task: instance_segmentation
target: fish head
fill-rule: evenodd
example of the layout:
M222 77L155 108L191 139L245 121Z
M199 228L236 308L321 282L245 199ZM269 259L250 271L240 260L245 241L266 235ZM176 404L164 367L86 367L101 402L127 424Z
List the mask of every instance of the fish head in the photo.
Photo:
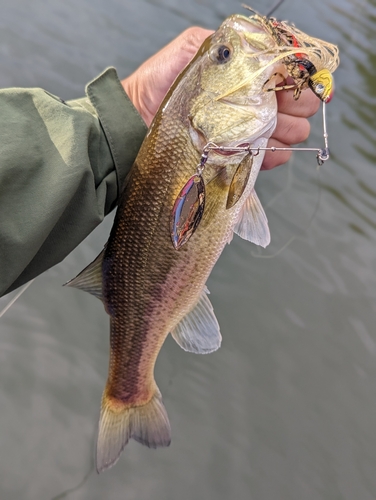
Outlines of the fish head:
M226 19L217 31L206 40L199 51L190 76L196 83L196 91L190 103L188 112L194 140L202 148L203 143L213 142L219 145L234 146L241 143L252 142L261 136L269 137L275 128L277 109L276 98L274 92L265 92L264 84L277 73L281 79L287 76L287 71L275 49L276 43L260 17L251 18L240 15L233 15Z

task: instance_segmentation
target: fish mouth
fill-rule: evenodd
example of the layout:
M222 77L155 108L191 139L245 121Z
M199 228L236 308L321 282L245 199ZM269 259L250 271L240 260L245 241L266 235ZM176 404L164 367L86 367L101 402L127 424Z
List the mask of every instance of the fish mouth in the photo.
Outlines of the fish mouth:
M236 98L233 94L244 87L251 84L265 72L265 81L271 76L272 72L278 72L287 78L288 74L285 66L282 61L289 55L295 54L298 49L293 47L290 51L283 50L278 46L268 28L264 18L256 14L254 17L247 17L243 15L232 15L225 21L225 25L237 32L240 38L244 52L249 59L253 59L258 62L259 68L253 71L243 80L238 82L224 93L215 97L215 100L222 101L226 98L230 98L226 102L234 105L241 104L236 102ZM258 103L250 103L254 106Z

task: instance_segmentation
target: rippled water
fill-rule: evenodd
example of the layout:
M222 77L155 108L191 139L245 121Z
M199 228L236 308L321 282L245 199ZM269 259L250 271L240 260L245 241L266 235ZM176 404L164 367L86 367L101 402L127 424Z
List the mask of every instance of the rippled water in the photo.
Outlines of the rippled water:
M63 497L72 499L181 500L202 499L309 500L376 499L376 183L375 166L376 80L376 1L332 0L324 3L286 0L277 17L292 20L304 31L340 45L341 65L336 74L336 97L327 109L332 159L318 172L311 154L296 154L290 164L259 176L258 190L270 221L272 244L265 252L237 238L225 249L208 282L224 339L223 346L217 353L204 357L185 354L168 338L158 360L156 378L162 391L173 429L173 443L169 449L153 451L131 442L117 466L101 476L92 473L81 487ZM49 499L79 484L91 467L100 395L106 378L108 350L108 319L98 301L86 294L60 286L93 259L106 241L111 225L110 217L62 263L38 278L0 321L0 499ZM206 0L127 0L49 0L2 0L0 23L0 86L40 86L66 99L82 96L85 84L107 66L114 65L122 78L190 24L216 28L228 14L242 10L238 2ZM322 145L320 116L314 117L309 146ZM255 8L265 13L273 2L253 4ZM1 299L0 308L8 302L9 297Z

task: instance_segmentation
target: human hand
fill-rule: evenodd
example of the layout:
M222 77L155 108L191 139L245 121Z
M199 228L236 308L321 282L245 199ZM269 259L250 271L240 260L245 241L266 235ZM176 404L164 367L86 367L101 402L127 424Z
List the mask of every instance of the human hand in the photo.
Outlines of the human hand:
M190 61L200 47L203 42L213 31L197 27L193 27L186 30L166 46L145 62L132 74L121 82L125 91L145 122L149 126L163 99L174 80L181 71ZM277 92L278 111L276 128L268 143L268 147L285 147L302 142L308 138L310 130L310 126L307 118L316 113L321 102L310 90L302 92L299 100L295 101L293 97L293 92L285 91ZM287 151L272 152L267 151L264 158L262 169L271 169L288 161L292 153Z
M191 60L207 37L213 33L213 31L197 27L192 27L184 31L175 39L146 61L132 74L121 82L125 91L132 102L143 118L147 126L149 127L164 97L177 76Z
M298 100L294 100L293 95L293 91L282 91L276 92L278 105L277 124L275 129L271 137L268 142L268 147L278 147L282 148L291 147L292 144L297 144L304 141L308 138L310 131L310 125L307 118L315 114L318 110L321 102L318 98L312 91L308 90L302 92ZM262 166L262 170L268 170L287 162L292 155L292 151L279 151L277 152L267 151Z

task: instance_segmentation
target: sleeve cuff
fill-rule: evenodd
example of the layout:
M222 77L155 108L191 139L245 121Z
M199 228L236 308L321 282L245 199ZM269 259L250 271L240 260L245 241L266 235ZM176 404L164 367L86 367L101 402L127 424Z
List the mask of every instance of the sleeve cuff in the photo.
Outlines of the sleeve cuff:
M97 113L101 126L107 139L116 170L117 178L118 198L123 188L124 181L134 162L147 131L147 127L125 92L117 75L115 68L110 67L87 85L86 92Z

